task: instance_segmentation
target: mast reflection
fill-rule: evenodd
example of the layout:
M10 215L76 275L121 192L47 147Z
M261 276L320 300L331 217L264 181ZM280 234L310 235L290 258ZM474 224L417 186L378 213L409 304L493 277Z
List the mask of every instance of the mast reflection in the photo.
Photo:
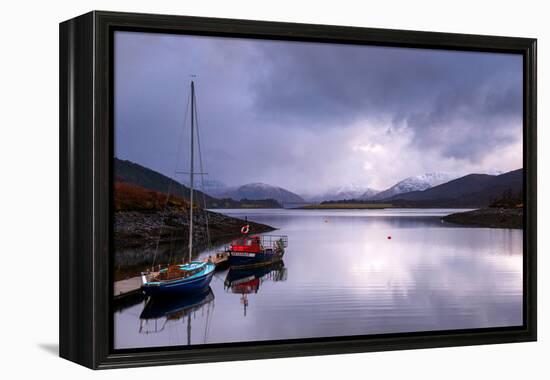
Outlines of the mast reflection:
M178 298L166 297L149 297L143 310L140 315L140 323L139 334L153 334L162 332L171 324L181 321L186 324L187 339L186 340L187 345L191 345L192 331L192 321L200 311L200 316L204 316L206 320L204 335L204 343L207 343L207 335L209 328L209 324L213 313L214 305L214 294L209 286L204 292L191 295L184 295Z

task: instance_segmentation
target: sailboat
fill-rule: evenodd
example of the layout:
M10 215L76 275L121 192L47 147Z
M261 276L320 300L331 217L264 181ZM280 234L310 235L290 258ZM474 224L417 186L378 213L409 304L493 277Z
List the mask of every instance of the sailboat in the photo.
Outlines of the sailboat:
M208 287L214 274L215 264L209 262L195 261L191 261L193 245L193 214L194 192L194 149L195 117L196 119L195 90L194 81L191 81L191 136L190 159L190 170L189 225L189 232L188 255L189 259L187 263L169 265L156 271L142 273L142 289L146 294L151 296L201 292Z

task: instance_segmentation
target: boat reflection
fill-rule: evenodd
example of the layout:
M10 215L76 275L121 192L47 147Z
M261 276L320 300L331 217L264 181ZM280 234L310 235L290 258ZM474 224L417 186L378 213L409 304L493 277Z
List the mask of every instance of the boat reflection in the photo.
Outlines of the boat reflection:
M224 282L224 287L226 291L241 295L240 301L243 306L244 316L246 316L247 308L249 304L248 295L258 293L261 285L266 281L278 282L287 280L287 269L284 265L283 260L257 268L237 269L231 268L228 273Z
M187 345L191 344L191 320L200 312L206 319L204 340L206 344L207 336L206 336L214 307L214 294L209 286L206 290L200 293L178 297L156 297L152 296L148 298L144 308L140 316L140 334L151 334L163 332L171 323L176 323L181 320L187 323Z

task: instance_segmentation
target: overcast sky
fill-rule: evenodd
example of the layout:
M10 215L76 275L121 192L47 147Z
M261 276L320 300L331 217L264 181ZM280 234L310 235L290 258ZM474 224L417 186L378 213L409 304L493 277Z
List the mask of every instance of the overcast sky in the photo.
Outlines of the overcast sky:
M432 172L472 173L498 170L507 171L522 168L522 59L520 55L363 46L122 32L115 33L115 156L136 162L174 178L174 170L189 170L189 120L184 120L189 95L190 75L195 75L202 157L209 178L231 185L259 182L280 186L299 193L317 193L333 187L354 185L382 190L409 176Z

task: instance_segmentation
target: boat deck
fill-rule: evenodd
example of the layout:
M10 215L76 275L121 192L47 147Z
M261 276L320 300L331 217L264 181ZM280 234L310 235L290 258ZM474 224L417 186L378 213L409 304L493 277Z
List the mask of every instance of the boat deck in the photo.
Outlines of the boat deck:
M118 300L123 298L137 293L141 291L142 281L141 276L136 276L130 278L114 282L114 299ZM228 254L224 252L207 257L202 261L206 262L210 262L216 265L216 270L221 270L226 268L228 264Z

